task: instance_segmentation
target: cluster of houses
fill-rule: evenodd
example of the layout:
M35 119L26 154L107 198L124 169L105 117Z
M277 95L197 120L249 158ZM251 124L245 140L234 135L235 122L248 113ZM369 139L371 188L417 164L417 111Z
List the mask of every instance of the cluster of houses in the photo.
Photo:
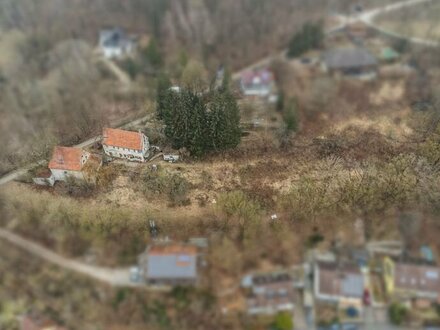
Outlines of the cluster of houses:
M94 182L97 174L102 164L102 155L93 154L78 147L70 147L56 146L53 151L48 165L48 169L39 172L33 180L36 184L53 186L58 181L66 181L70 178ZM148 138L142 132L135 132L118 129L104 128L102 138L102 145L104 153L107 157L130 161L143 162L147 160L150 155L150 146Z
M246 275L242 280L241 285L246 295L246 308L249 315L272 315L282 312L288 312L295 316L295 309L301 309L309 328L332 321L321 319L324 309L333 311L332 319L338 321L338 325L351 324L354 330L369 322L375 322L366 317L368 308L381 308L386 310L389 305L393 303L401 304L411 310L419 309L424 310L432 309L436 304L440 304L440 268L433 263L425 260L411 261L393 253L388 254L383 250L378 252L373 249L356 249L352 248L344 257L331 252L321 253L314 252L305 264L301 266L302 272L296 272L292 269Z

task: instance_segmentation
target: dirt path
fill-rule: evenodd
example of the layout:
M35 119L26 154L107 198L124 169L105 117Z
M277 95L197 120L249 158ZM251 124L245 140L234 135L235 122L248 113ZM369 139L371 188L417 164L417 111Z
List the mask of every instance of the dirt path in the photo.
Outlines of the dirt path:
M60 267L69 270L79 273L108 284L112 286L135 287L145 287L144 285L131 282L129 276L129 269L124 268L118 269L98 267L86 264L63 257L42 246L31 241L23 238L5 229L0 229L0 238L20 248L33 255L43 259Z
M131 80L127 73L124 71L117 65L112 61L104 56L100 55L98 58L99 61L106 65L109 70L114 74L121 84L123 89L129 89L129 88L131 84Z
M412 43L424 46L432 47L436 47L440 45L437 41L419 38L407 36L382 28L379 24L374 21L379 15L402 9L408 7L413 6L424 3L434 1L432 0L408 0L399 2L379 8L366 12L357 17L357 20L362 22L378 31L384 35L400 39L406 40Z

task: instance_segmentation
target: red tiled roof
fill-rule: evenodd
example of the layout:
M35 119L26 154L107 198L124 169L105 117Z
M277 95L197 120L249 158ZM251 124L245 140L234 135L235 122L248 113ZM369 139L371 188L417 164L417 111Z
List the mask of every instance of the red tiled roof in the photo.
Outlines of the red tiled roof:
M80 171L82 167L81 158L83 154L83 150L79 148L68 147L64 147L56 146L54 149L52 157L49 163L49 169L55 169L75 171Z
M142 133L122 130L119 129L105 128L103 134L103 144L105 145L136 150L142 150L143 146Z
M152 246L149 251L150 256L151 255L196 255L197 253L197 249L195 246L183 245L176 244L172 244L170 245L160 245Z
M242 74L241 78L242 82L245 85L262 84L269 84L273 82L274 78L273 74L270 70L266 69L262 69L262 70L251 71L247 71Z

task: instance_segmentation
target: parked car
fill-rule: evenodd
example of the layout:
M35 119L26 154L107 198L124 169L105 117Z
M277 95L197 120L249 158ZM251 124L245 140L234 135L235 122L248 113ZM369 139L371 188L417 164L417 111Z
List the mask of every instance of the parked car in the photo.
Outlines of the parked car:
M365 289L363 295L363 301L364 305L369 306L371 305L371 297L370 293L368 289Z
M134 266L130 268L130 281L133 282L140 282L141 278L141 272L139 267L138 266Z
M170 163L174 163L178 161L179 161L180 157L179 155L164 154L163 157L164 161L166 161Z

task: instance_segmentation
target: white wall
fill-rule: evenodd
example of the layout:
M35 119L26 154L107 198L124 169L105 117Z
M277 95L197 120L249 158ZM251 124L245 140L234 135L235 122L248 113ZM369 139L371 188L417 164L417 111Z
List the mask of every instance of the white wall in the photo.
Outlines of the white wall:
M56 169L51 169L52 174L56 182L57 181L67 181L68 177L72 177L78 179L84 180L85 179L84 174L80 171L71 171Z
M102 52L105 57L110 59L115 58L120 58L131 53L134 49L134 44L132 43L126 43L128 44L124 47L109 47L101 46L101 50Z
M148 139L144 134L143 137L143 150L136 150L130 149L111 146L103 144L103 147L105 154L113 158L118 158L125 159L131 161L137 161L144 162L148 158L149 154L149 149L150 147Z
M109 47L104 47L103 46L102 51L105 57L110 59L112 58L116 58L121 57L123 53L121 48Z

